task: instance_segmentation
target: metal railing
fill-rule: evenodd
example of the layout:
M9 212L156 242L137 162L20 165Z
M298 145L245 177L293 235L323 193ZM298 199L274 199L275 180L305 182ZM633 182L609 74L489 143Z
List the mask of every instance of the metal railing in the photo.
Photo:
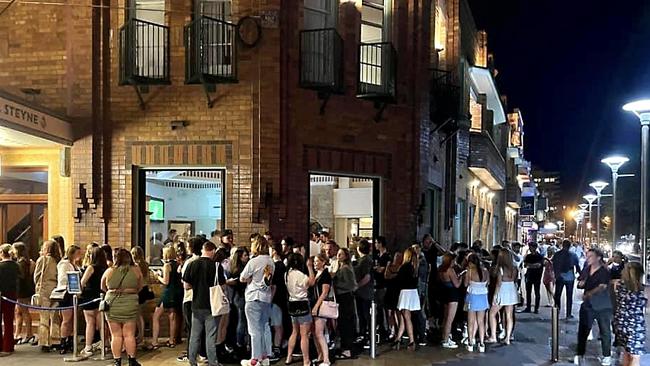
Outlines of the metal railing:
M237 48L236 25L223 20L205 16L201 16L188 24L185 28L186 68L186 83L234 83L238 82L237 71Z
M382 43L361 43L359 47L359 67L357 96L361 98L373 99L394 100L396 93L396 81L397 59L396 51L391 43L384 42Z
M170 80L169 27L137 19L129 19L120 29L120 84L140 85L145 84L169 84Z
M318 90L318 91L341 92L343 89L343 43L342 39L334 27L324 29L304 30L300 32L300 86L304 88Z
M456 73L450 71L435 69L430 70L431 83L430 118L434 124L439 124L444 122L448 119L455 119L459 116L461 96L461 88L458 82Z

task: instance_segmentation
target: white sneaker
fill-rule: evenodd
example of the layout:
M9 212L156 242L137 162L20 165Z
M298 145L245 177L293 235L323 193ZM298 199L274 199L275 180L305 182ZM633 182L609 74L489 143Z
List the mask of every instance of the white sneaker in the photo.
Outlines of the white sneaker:
M80 356L83 357L90 357L93 355L93 351L92 346L87 346L81 351L80 352Z
M506 334L505 330L503 330L499 333L498 338L499 339L505 339L506 335Z
M260 363L263 366L270 366L270 359L268 358L263 359Z
M601 361L601 365L604 366L611 366L612 364L612 357L608 356L609 357L602 357Z
M583 357L578 355L576 355L575 357L574 355L573 364L576 365L581 365Z
M468 352L474 352L474 346L472 345L467 344L465 347Z
M485 345L481 343L478 344L478 349L479 353L484 353L485 351Z
M442 347L445 348L450 349L454 349L458 348L458 346L453 340L449 339L448 340L442 343Z

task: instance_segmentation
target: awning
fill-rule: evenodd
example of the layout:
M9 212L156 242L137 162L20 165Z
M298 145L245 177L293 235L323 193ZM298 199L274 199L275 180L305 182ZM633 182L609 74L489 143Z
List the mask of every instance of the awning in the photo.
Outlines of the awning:
M498 93L494 79L490 70L486 68L478 67L473 66L469 68L472 85L478 93L486 95L487 104L487 108L494 112L494 124L498 124L505 123L507 120L505 112Z
M62 117L39 106L35 106L28 102L19 98L0 91L0 127L4 130L11 130L60 144L71 146L73 142L73 138L72 125Z

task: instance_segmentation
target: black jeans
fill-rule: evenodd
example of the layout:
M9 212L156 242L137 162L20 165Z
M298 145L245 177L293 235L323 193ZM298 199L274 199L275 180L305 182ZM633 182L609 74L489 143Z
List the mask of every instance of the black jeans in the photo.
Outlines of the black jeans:
M189 356L190 341L189 340L191 334L192 320L192 301L183 303L182 310L185 326L187 337L187 351ZM205 330L201 335L201 339L200 344L199 353L202 357L206 357L205 338Z
M612 315L612 309L608 309L596 311L587 303L583 303L580 309L579 318L577 355L581 356L585 355L587 340L595 319L597 321L600 333L602 353L605 357L611 356L611 332L610 327Z
M535 311L539 310L540 302L540 298L541 276L534 276L536 277L526 278L526 309L531 310L531 299L533 287L535 292Z
M568 318L571 315L572 311L572 301L574 285L574 281L565 281L561 278L557 278L555 283L554 304L558 309L561 309L561 296L562 298L563 287L566 287L566 314Z
M356 305L357 313L359 324L359 335L369 339L370 312L371 304L371 300L356 296Z
M336 294L339 305L339 317L337 323L339 333L341 340L341 350L346 351L353 349L355 326L355 315L354 296L352 293Z

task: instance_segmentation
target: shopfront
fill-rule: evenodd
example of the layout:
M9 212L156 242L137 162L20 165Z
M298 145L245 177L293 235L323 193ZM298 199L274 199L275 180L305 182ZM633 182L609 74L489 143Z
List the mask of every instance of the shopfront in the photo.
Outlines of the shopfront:
M41 243L54 235L61 235L70 243L73 239L72 205L70 171L70 147L73 141L71 124L63 118L21 99L4 93L0 93L0 242L12 242L22 241L27 245L30 255L36 258Z

